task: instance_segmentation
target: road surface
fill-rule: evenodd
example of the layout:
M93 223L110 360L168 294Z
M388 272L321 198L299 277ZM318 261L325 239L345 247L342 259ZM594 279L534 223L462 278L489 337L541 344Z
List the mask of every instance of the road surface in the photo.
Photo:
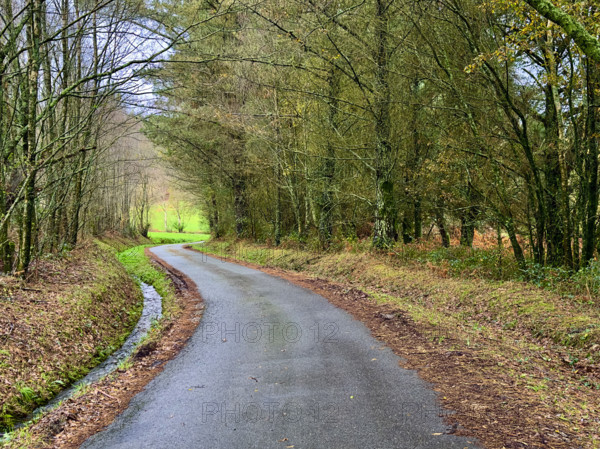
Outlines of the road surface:
M306 449L458 449L478 447L472 439L447 434L448 428L440 417L443 413L430 386L411 371L400 368L398 356L372 337L364 325L320 296L283 280L255 270L183 249L182 245L168 245L151 249L155 254L196 282L206 306L202 321L187 345L144 390L133 399L128 409L105 430L88 439L82 447L89 449L112 448L251 449L283 448Z

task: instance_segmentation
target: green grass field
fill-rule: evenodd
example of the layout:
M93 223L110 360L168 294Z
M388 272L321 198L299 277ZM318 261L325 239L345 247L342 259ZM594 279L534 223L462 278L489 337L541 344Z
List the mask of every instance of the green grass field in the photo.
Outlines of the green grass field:
M167 230L165 230L164 217L164 212L159 204L154 204L150 210L150 231L163 232L167 231L176 232L177 216L173 207L169 207L167 211ZM206 233L209 229L207 220L196 210L189 206L184 214L185 233Z
M148 237L155 243L159 244L180 243L185 243L202 241L210 239L210 234L204 233L187 233L165 232L156 232L150 231Z

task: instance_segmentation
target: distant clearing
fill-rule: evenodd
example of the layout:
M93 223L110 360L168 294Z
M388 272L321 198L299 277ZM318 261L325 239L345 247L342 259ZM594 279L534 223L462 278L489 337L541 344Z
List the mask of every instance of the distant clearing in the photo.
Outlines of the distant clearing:
M171 204L167 209L167 229L165 229L164 218L164 212L160 204L154 204L150 210L150 230L157 232L177 232L176 226L178 222L176 210ZM189 205L183 213L182 212L185 233L199 233L208 232L209 228L208 223L204 216L202 216L198 210L190 206Z
M149 232L149 238L155 243L185 243L202 241L210 239L210 234L204 233L188 233L166 232Z

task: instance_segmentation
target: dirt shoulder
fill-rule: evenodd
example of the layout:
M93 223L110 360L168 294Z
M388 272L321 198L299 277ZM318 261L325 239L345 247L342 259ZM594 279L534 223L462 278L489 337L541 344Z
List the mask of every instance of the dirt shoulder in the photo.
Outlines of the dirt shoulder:
M488 284L467 280L447 279L430 270L400 269L368 255L316 255L282 252L277 256L256 256L258 246L244 243L234 249L219 248L217 243L206 245L202 250L282 278L320 294L364 323L374 336L387 344L402 358L404 367L417 370L422 379L432 383L439 396L451 433L474 436L488 448L598 448L600 440L600 375L594 343L565 346L548 337L533 334L527 324L514 323L508 324L489 311L497 303L515 299L532 300L523 291L529 290L528 286L494 283Z
M161 372L168 361L174 358L185 345L199 323L204 306L193 281L149 252L145 251L156 264L169 275L176 290L177 312L152 330L148 337L126 364L103 380L82 390L80 394L66 401L59 407L46 415L28 429L27 433L11 442L10 447L63 448L77 448L90 436L100 431L112 422L120 413L126 409L131 399L138 393L157 375Z

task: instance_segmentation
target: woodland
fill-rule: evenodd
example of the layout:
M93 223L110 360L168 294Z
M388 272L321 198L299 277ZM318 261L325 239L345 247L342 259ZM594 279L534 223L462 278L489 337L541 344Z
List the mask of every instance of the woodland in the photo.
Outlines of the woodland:
M278 244L290 238L324 251L346 240L366 239L376 248L387 249L435 236L441 247L449 247L455 230L461 246L472 247L476 229L507 239L520 269L531 263L577 271L596 258L600 244L598 220L598 140L600 129L600 9L594 1L532 0L190 0L0 0L0 266L3 271L26 275L33 260L73 248L83 236L114 232L147 235L156 164L168 171L173 182L194 197L214 237L231 236Z

